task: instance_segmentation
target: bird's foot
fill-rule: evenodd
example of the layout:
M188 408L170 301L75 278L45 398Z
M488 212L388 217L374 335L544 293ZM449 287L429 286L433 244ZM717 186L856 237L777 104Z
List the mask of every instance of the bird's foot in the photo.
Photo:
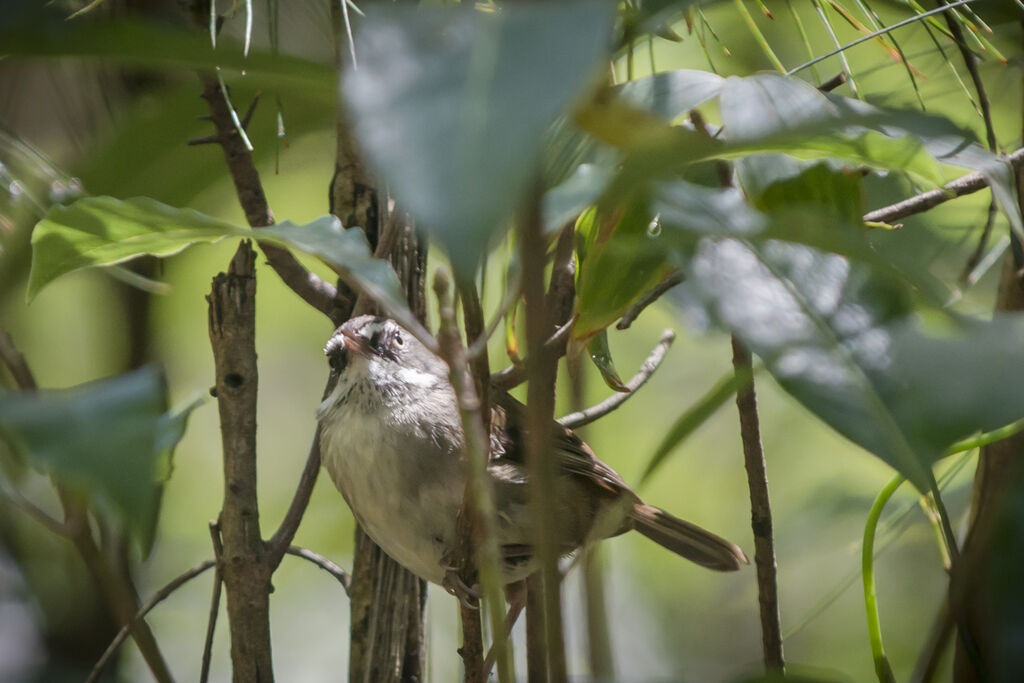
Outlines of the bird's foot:
M479 608L480 593L466 584L458 573L452 568L445 567L446 571L442 586L448 593L456 597L464 607L475 610Z

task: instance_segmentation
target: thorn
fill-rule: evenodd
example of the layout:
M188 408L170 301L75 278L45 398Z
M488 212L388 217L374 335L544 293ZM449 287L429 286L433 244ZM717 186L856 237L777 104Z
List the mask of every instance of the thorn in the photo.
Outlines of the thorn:
M259 101L261 93L257 92L245 115L244 116L241 121L242 127L246 129L253 115Z
M207 136L190 139L187 143L188 146L195 146L207 144L219 144L221 140L220 136L215 134Z

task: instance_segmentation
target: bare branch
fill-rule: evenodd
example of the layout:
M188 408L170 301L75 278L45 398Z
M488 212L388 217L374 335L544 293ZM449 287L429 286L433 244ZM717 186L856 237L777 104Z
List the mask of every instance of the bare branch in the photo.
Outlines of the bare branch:
M335 578L340 583L347 595L350 589L351 577L339 566L327 558L311 550L296 546L290 546L286 550L287 554L295 556L305 560L319 567Z
M658 343L650 353L635 375L625 385L629 392L617 392L603 401L589 408L569 414L557 420L561 425L569 429L577 429L598 419L614 411L629 399L641 387L648 381L661 364L668 350L675 339L675 333L671 330L665 330Z
M19 389L29 391L37 389L37 383L23 355L16 347L9 333L0 328L0 358L11 373L16 385Z
M183 573L167 584L139 609L130 623L123 626L94 667L85 683L96 683L103 670L129 634L132 623L138 623L157 605L186 583L216 565L216 559L208 559Z
M309 454L298 485L288 510L278 529L267 543L267 560L271 567L276 568L280 562L282 557L288 550L293 539L307 507L320 470L321 461L320 444L320 429L318 424Z
M646 293L635 303L626 312L620 319L616 325L616 329L621 330L628 329L642 311L659 299L662 295L672 288L683 282L684 277L680 271L674 271L668 275L657 285Z
M211 603L201 663L200 683L207 683L211 664L213 639L218 616L223 578L221 566L223 551L220 535L220 527L218 521L210 521L209 530L215 554L216 566L211 599Z
M741 383L736 399L740 422L740 428L751 503L751 522L755 543L755 562L757 576L764 662L768 669L783 672L785 667L780 623L772 517L769 497L764 454L761 442L759 422L750 353L738 338L732 336L733 362L736 373L750 378L748 382Z
M963 176L948 183L943 188L925 192L892 205L869 212L862 217L865 222L875 222L890 223L898 219L924 212L952 199L979 191L987 187L988 183L981 173L975 172ZM1018 171L1024 161L1024 147L1008 155L1006 159Z
M208 103L211 119L216 129L215 138L220 144L242 208L249 224L254 228L265 227L274 224L274 216L268 204L252 155L236 132L230 109L221 92L220 84L215 76L205 73L201 78L204 86L202 96ZM269 263L288 286L306 302L329 317L336 324L340 324L336 288L302 266L289 251L279 246L261 243L260 246ZM204 139L196 142L206 142L210 140Z
M500 391L506 391L526 381L526 362L521 366L511 366L491 375L491 386ZM546 353L554 354L556 360L565 354L568 340L574 321L570 319L544 342L543 348Z

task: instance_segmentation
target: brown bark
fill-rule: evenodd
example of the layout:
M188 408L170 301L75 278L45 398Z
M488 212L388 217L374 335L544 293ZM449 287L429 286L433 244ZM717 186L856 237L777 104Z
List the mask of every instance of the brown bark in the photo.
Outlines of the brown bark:
M225 483L223 508L220 519L222 543L221 569L227 600L234 682L273 682L269 612L272 567L266 561L265 547L260 533L256 463L256 411L258 379L255 346L255 253L247 241L238 248L227 273L218 274L214 279L209 297L209 329L215 364L215 382L221 426Z

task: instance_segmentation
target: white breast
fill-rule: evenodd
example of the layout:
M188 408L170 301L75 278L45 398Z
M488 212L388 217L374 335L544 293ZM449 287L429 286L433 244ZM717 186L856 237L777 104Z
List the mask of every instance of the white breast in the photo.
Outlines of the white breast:
M451 443L425 432L421 426L407 421L384 405L365 411L357 401L338 402L348 392L369 389L340 381L317 412L321 422L321 450L323 465L368 535L392 558L420 577L439 584L445 576L440 561L454 541L456 520L464 489L461 465Z

